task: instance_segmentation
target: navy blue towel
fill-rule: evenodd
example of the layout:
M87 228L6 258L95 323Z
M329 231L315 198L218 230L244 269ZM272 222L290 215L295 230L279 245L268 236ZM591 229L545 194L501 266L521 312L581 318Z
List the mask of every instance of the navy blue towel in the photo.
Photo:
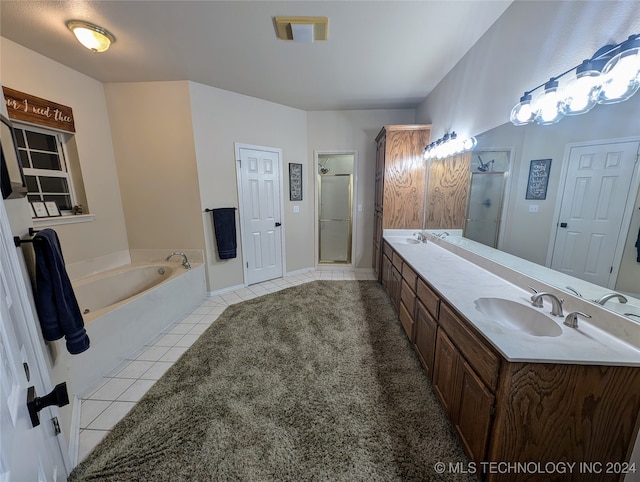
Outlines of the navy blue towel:
M41 329L45 340L50 341L57 340L65 336L67 350L72 354L80 354L89 348L90 342L84 326L83 318L66 271L63 257L57 233L51 229L45 229L35 234L33 243L36 263L36 304L40 320Z
M220 259L227 259L236 258L237 254L236 228L235 223L235 214L236 208L218 208L212 210L213 221L218 253Z

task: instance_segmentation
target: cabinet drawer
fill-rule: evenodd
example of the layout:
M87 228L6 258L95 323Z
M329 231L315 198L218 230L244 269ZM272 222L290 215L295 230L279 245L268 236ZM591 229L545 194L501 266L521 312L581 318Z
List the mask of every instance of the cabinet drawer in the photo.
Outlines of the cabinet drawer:
M472 331L446 304L442 303L440 309L439 324L446 332L469 364L477 373L480 378L492 392L495 392L499 373L500 361L499 357L488 344Z
M393 250L392 248L386 241L383 241L383 252L390 260L392 257Z
M439 312L439 299L437 295L431 289L422 279L418 278L417 283L417 289L416 291L418 299L422 302L434 319L438 320Z
M417 276L414 270L406 263L404 263L402 269L402 274L403 278L414 292L416 291L416 286Z
M398 271L402 272L402 266L403 262L401 257L394 251L393 250L392 261L392 265L398 269Z
M405 305L409 313L413 318L415 311L415 302L416 298L414 292L403 278L401 290L401 300Z

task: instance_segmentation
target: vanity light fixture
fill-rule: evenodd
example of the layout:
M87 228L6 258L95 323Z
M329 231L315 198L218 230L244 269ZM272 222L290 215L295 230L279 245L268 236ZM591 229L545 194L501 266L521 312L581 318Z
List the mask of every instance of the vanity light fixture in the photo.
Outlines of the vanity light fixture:
M71 30L82 45L93 52L105 52L115 40L115 36L105 29L97 25L87 22L79 20L71 20L66 23L67 27Z
M465 139L458 139L457 135L454 131L450 133L447 133L441 138L431 143L425 147L424 156L424 160L433 159L442 159L471 150L476 146L476 139L472 137Z
M606 45L598 50L591 58L536 87L524 93L519 102L511 111L510 120L515 126L524 125L534 122L543 125L556 123L565 115L576 115L586 113L598 104L611 104L627 100L640 89L640 34L636 34L616 45Z

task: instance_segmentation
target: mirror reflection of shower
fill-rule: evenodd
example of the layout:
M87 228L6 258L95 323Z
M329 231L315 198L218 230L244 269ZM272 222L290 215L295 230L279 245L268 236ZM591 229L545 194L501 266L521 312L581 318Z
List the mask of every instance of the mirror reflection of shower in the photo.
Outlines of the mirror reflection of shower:
M319 264L350 264L352 247L352 218L353 182L355 163L355 154L318 154L318 202Z

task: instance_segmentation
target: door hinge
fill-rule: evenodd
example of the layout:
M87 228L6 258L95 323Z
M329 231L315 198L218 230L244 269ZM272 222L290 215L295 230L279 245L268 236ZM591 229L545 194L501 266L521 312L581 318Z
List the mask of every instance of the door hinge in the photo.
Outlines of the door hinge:
M58 419L59 418L55 417L51 419L53 426L55 435L59 435L61 432L61 431Z
M246 263L246 267L249 268L249 265L247 261Z
M613 266L611 266L610 269L610 275L613 271Z

